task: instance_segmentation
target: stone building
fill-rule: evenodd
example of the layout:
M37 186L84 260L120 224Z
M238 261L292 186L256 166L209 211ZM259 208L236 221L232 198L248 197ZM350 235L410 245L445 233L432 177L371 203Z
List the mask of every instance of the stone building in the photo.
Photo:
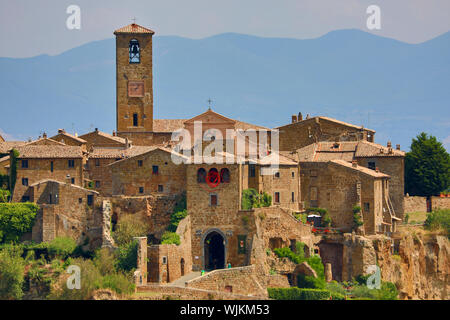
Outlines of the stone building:
M76 146L80 146L82 150L86 152L87 150L87 141L80 138L74 135L68 133L63 129L58 129L58 134L52 137L51 138L51 139L66 144L64 145Z
M46 179L51 179L63 182L68 181L73 185L83 186L83 170L85 162L85 155L80 147L63 145L52 140L41 139L41 141L34 142L15 148L19 152L17 170L17 177L13 195L13 202L30 201L31 197L27 193L29 186L39 181Z

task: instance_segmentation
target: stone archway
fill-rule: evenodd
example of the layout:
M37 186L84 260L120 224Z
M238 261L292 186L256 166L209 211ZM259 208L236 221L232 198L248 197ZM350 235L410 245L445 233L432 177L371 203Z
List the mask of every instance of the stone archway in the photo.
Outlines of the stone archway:
M221 269L225 268L226 256L227 244L227 240L225 235L218 229L211 229L206 232L202 238L202 243L203 258L202 256L203 268L206 270L210 270Z

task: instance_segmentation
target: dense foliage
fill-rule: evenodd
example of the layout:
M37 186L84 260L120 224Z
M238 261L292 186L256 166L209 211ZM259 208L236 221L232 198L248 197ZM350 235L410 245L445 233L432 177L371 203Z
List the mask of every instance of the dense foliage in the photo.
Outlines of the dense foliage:
M75 250L77 246L76 242L71 238L69 237L57 237L51 241L48 245L47 249L49 254L54 257L57 258L61 259L65 259L71 255Z
M0 189L0 203L4 203L8 202L10 195L10 191L5 189ZM1 185L1 180L0 183Z
M353 229L357 229L359 227L363 225L363 222L361 218L360 211L361 213L361 208L359 205L355 205L353 208Z
M34 224L36 215L39 208L38 205L31 203L0 203L0 243L9 242L17 242L24 233L30 232Z
M306 211L308 214L315 213L321 216L321 223L322 227L330 227L332 222L332 220L329 214L327 209L323 208L319 208L311 207L309 208L307 208Z
M407 193L414 196L424 196L439 195L440 192L446 190L450 185L450 156L441 143L437 141L436 137L427 134L423 132L416 137L417 138L412 140L411 151L406 154L405 163L405 188Z
M241 202L242 210L251 210L252 208L267 207L271 206L272 202L272 197L266 193L265 192L261 194L256 190L252 188L251 188L244 190L242 194L242 200Z
M10 188L11 194L13 194L15 185L16 183L17 175L18 161L19 153L16 149L12 149L12 150L10 154Z
M181 244L180 237L177 233L167 231L163 233L161 241L161 244L174 244L179 245Z
M312 289L300 288L293 287L289 288L268 288L269 298L277 300L326 300L330 299L331 294L328 290Z
M115 243L119 246L132 242L134 237L146 236L148 232L148 225L140 216L132 214L128 214L120 217L120 218L117 224L116 229L112 234Z
M6 299L4 300L15 299L20 299L23 295L22 286L24 282L24 278L25 260L21 257L22 251L18 248L11 247L7 249L5 248L0 251L0 299Z
M424 224L426 229L433 231L436 230L441 229L445 230L448 238L450 235L450 209L446 209L444 210L438 210L428 213Z

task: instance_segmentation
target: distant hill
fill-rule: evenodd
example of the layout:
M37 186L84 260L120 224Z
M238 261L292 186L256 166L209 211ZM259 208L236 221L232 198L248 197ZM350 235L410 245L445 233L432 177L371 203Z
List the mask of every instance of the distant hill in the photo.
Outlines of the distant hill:
M306 40L259 37L229 33L196 40L172 36L154 37L154 86L156 118L189 118L206 110L209 96L213 99L213 110L230 117L269 127L275 127L288 123L292 114L298 113L328 116L377 130L376 141L383 144L390 138L394 144L400 143L403 149L408 149L412 137L423 131L436 135L441 141L447 138L450 147L450 118L449 113L450 89L450 32L421 44L408 44L356 30L342 30L329 33L319 38ZM44 129L51 135L59 128L83 133L95 127L110 133L115 127L115 43L113 38L86 44L55 56L44 55L23 59L0 58L0 88L1 102L0 129L18 140L36 136Z

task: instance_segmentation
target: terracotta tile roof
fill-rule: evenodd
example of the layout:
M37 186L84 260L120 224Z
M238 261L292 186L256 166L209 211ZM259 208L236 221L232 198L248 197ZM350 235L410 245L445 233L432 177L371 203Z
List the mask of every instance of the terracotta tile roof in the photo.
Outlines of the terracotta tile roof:
M258 160L258 164L263 165L272 165L272 164L276 165L277 163L280 165L297 165L297 162L296 162L289 158L285 156L278 153L272 152L271 154L262 158ZM278 160L277 158L278 155Z
M155 146L132 146L129 148L95 148L90 152L88 157L91 158L115 159L122 158L128 158L142 154L147 152L156 148Z
M234 121L236 121L235 128L238 129L246 130L249 129L254 129L256 130L261 129L271 131L272 129L265 127L248 123L237 120Z
M20 141L3 141L5 142L0 142L0 153L9 153L9 152L12 148L16 148L27 143L28 142Z
M24 145L45 145L50 145L65 146L65 144L61 142L54 140L50 138L39 138L39 139L29 142L25 143Z
M9 161L10 156L9 158L9 156L5 156L0 158L0 163L5 161Z
M56 145L24 145L17 148L19 154L19 158L42 158L46 159L53 158L83 158L83 153L80 147L76 146Z
M114 34L125 33L137 33L152 34L156 33L154 31L147 28L141 26L137 24L134 23L118 29L114 31Z
M51 182L52 183L63 184L65 185L66 183L61 181L50 179L44 179L30 185L30 187L34 187L39 185L42 184ZM74 184L70 184L71 187L79 189L92 193L98 194L100 193L96 191L91 189L87 189L80 186Z
M391 148L393 153L389 153L389 148L378 144L365 141L360 141L357 146L355 154L355 157L403 157L405 156L405 152Z
M168 148L160 146L146 146L144 147L132 147L129 149L136 148L141 148L142 152L138 151L129 153L124 155L123 159L119 160L108 165L113 166L118 163L120 163L134 157L141 156L144 154L146 154L156 150L161 150L165 152L177 154L176 155L183 158L188 159L187 157Z
M344 126L351 127L357 129L363 129L370 132L375 133L375 130L370 129L359 126L345 122L332 118L321 116L318 116L303 120L293 123L291 123L275 128L278 129L289 126L301 124L305 124L306 123L315 121L315 119L319 119L325 120L339 124Z
M330 163L348 168L354 170L358 171L364 174L377 178L389 178L390 176L386 174L367 168L366 167L357 165L356 167L353 167L352 163L342 160L332 160L328 163Z
M177 129L184 128L184 122L188 120L189 119L154 119L153 122L153 132L173 132L177 130Z
M50 138L54 140L56 137L63 136L67 137L76 141L82 144L84 144L88 142L78 137L68 133L64 131L60 131L58 134Z
M98 135L122 144L124 144L126 143L126 139L118 136L114 136L110 134L97 130L91 132L80 136L79 138L83 139L84 140L89 141L89 135L93 134L97 134ZM131 142L130 140L129 142Z

